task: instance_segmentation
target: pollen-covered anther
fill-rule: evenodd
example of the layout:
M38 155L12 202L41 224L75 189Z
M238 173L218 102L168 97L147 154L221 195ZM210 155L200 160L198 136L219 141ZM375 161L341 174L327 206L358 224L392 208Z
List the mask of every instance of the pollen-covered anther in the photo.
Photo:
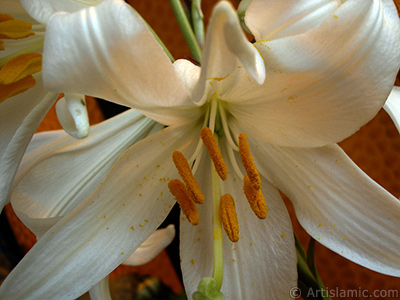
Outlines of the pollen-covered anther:
M225 162L221 154L220 150L218 146L217 141L210 128L206 127L205 127L201 129L200 136L204 144L207 149L215 167L216 171L222 180L226 180L228 172L227 171L227 167Z
M182 211L185 215L190 223L195 226L199 224L199 214L195 204L192 200L183 182L178 179L174 179L168 182L168 186L170 191L176 199Z
M0 103L9 98L24 92L28 89L34 87L36 84L36 80L32 77L34 76L28 76L14 83L7 85L0 84Z
M182 153L178 151L174 151L172 157L175 165L179 173L186 186L188 192L191 198L195 203L200 204L204 203L204 196L200 189L199 185L193 175L190 167L188 162Z
M253 158L251 154L246 134L240 134L239 137L239 151L242 162L243 165L246 171L252 185L255 190L260 190L261 188L261 179Z
M28 76L41 71L42 67L42 55L38 53L31 52L29 53L22 54L10 60L5 65L1 67L0 72L0 83L5 85L9 84L14 83Z
M219 212L220 219L227 235L232 242L237 242L239 239L239 227L236 210L235 208L235 204L234 200L230 194L226 194L221 197L220 203Z
M264 196L263 195L261 189L256 190L253 186L248 175L244 175L244 193L249 203L251 208L255 214L259 219L265 219L267 215L267 208Z
M30 22L21 20L15 20L13 16L9 15L10 14L1 13L0 16L0 39L20 39L25 38L29 36L34 35L34 32L30 31L32 30L32 25Z

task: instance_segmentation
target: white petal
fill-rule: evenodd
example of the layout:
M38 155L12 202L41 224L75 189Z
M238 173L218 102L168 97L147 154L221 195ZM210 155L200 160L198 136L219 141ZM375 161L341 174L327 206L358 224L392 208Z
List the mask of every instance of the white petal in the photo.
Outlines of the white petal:
M226 1L221 1L214 8L207 33L203 58L202 67L199 83L197 87L195 96L199 105L205 102L211 90L212 81L217 82L225 78L235 71L240 66L244 67L251 77L259 84L263 83L265 78L265 72L264 61L257 50L247 39L240 26L240 23L236 12L230 3Z
M17 171L20 162L27 146L38 126L45 115L57 98L57 95L53 93L47 93L44 89L42 84L41 77L36 77L37 83L35 87L23 93L5 100L0 105L0 200L0 212L8 200L11 184Z
M89 290L90 298L92 300L112 300L110 293L109 284L109 280L108 276L102 280L94 286Z
M153 121L132 109L120 115L92 127L92 134L84 140L76 140L62 131L55 131L36 134L33 139L22 162L14 184L14 190L11 196L11 201L14 209L26 226L36 233L33 229L41 219L46 219L50 217L64 216L90 195L101 182L115 162L125 150L151 133L153 129L162 129ZM29 218L24 217L21 212Z
M7 299L20 299L27 295L32 299L74 299L87 291L126 259L162 222L175 202L168 191L167 178L178 175L171 158L173 150L179 150L186 154L194 150L193 133L200 130L191 126L184 126L176 128L167 128L137 143L126 151L117 161L101 185L90 197L64 217L44 235L8 276L0 288L1 295Z
M267 144L255 143L252 148L260 173L264 175L290 198L294 205L297 217L302 225L317 241L346 258L375 271L395 276L400 276L400 255L398 251L400 244L400 201L391 195L371 179L354 164L337 145L331 145L320 148L312 148L308 149L276 147Z
M397 128L400 134L400 87L395 86L392 91L388 98L383 107L392 119Z
M291 0L285 1L263 0L252 0L246 11L245 21L257 41L264 40L272 40L289 36L303 33L318 27L328 16L332 16L334 12L341 4L341 0Z
M150 261L154 258L164 249L171 243L175 236L175 229L174 225L170 225L165 228L157 230L148 237L123 263L124 264L134 266L142 265Z
M262 188L267 201L268 211L266 220L259 220L252 211L243 193L241 180L233 171L231 165L228 160L228 180L222 184L223 188L221 193L230 193L235 201L239 224L240 236L238 243L232 243L223 231L223 246L224 272L221 292L223 293L226 299L290 299L289 290L296 286L297 276L296 266L297 260L291 223L285 206L276 188L264 180ZM212 277L213 249L212 203L210 160L205 158L201 168L196 176L206 199L204 204L197 206L200 216L200 222L198 226L193 226L185 220L181 221L181 252L182 268L186 292L190 300L202 277ZM227 141L221 141L222 149ZM227 157L225 150L222 150L224 157Z
M380 1L353 0L343 2L334 15L328 18L316 29L300 35L272 41L263 41L256 44L267 64L267 74L265 84L260 88L255 88L255 84L237 84L237 88L232 90L227 100L231 105L229 109L234 118L238 120L246 131L251 132L255 138L283 146L316 147L340 141L352 134L376 115L389 94L400 64L400 20L392 17L394 6L382 5ZM239 88L243 90L237 93L242 98L234 97Z
M192 121L196 114L190 111L183 113L173 106L194 106L188 95L171 62L142 19L128 4L121 0L115 0L105 2L93 7L71 14L57 14L52 17L47 27L43 63L43 70L46 86L51 90L83 94L98 97L116 102L122 105L139 109L144 113L161 123L169 125ZM64 51L71 48L74 51Z
M103 0L82 0L78 1L74 0L61 0L63 1L55 0L19 0L26 10L31 16L33 18L40 23L46 24L48 20L52 14L61 11L74 12L84 8L90 5L95 5L101 2Z
M79 139L87 137L89 133L89 123L85 99L84 95L74 94L65 94L65 96L57 102L56 106L56 110L59 122L67 133L74 137Z

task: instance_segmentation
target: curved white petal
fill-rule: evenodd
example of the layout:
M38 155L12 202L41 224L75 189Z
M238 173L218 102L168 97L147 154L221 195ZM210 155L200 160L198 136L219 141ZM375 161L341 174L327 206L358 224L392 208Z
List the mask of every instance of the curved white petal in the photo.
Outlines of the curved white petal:
M108 276L95 285L89 290L90 298L92 300L112 300L110 293L109 284L109 280Z
M394 5L385 5L380 1L350 0L342 3L332 16L328 18L317 28L300 35L272 41L264 41L256 43L267 65L267 73L264 85L257 88L255 84L244 80L232 88L224 100L228 101L231 114L240 122L242 127L258 139L283 146L316 147L340 141L352 134L374 117L384 103L392 88L400 63L400 20L393 17Z
M243 193L241 179L236 176L230 163L226 161L228 165L228 180L222 184L221 194L230 193L235 201L239 224L240 237L238 242L232 244L223 231L223 253L224 267L222 287L221 291L227 299L291 299L289 290L297 285L297 275L296 266L297 260L291 223L285 206L276 188L264 180L262 188L269 208L266 220L259 220L252 211ZM196 176L199 182L200 187L205 195L205 203L197 206L200 216L200 222L198 226L193 226L185 220L181 221L181 261L185 288L190 300L202 277L212 277L213 250L212 203L210 162L208 158L202 161L202 167ZM224 145L227 140L221 140L221 146L224 157L228 158ZM235 158L240 160L240 156Z
M52 14L60 11L73 12L77 11L91 5L96 5L103 0L78 0L80 1L72 0L19 0L25 9L30 15L33 18L40 23L46 24Z
M92 195L63 218L43 236L10 274L0 287L0 294L7 299L18 299L28 295L32 299L74 299L91 288L95 284L101 280L128 257L158 227L175 203L168 191L167 179L178 175L171 158L173 150L179 150L185 153L193 150L199 129L192 126L183 126L175 128L171 127L163 130L139 142L124 152L111 169L104 181Z
M392 90L392 91L388 98L383 107L385 110L389 115L393 121L399 132L400 134L400 87L395 86Z
M115 162L125 150L151 133L155 129L162 129L154 121L133 110L129 110L113 118L92 127L92 134L84 140L77 140L62 131L53 131L36 134L33 139L22 162L14 183L14 189L10 199L15 211L28 228L35 227L40 220L65 215L78 205L92 193L105 177Z
M53 93L47 93L43 87L41 77L36 77L37 82L35 87L25 92L13 97L7 99L0 104L0 196L0 212L8 200L11 184L17 171L20 162L27 146L38 126L45 115L57 98L57 95Z
M90 128L87 111L85 98L84 95L74 94L65 94L65 97L61 98L56 104L56 110L58 119L64 130L72 136L76 138L81 139L87 137L89 133Z
M272 40L303 33L318 27L327 17L332 16L334 12L341 4L341 0L293 0L285 1L263 0L252 0L249 4L245 16L245 22L257 41L264 40Z
M337 145L331 145L320 148L312 148L308 149L279 147L270 145L266 143L252 143L252 147L259 171L290 198L294 205L297 217L302 225L317 241L346 258L375 271L394 276L400 276L400 255L398 250L400 246L400 201L391 195L371 179L355 165Z
M57 14L52 17L47 27L43 61L43 72L46 85L50 90L83 94L102 98L127 106L139 109L144 113L161 123L171 125L190 121L197 116L197 111L181 81L178 77L170 60L152 34L145 23L132 7L121 0L114 0L102 3L97 6L71 14ZM174 106L185 106L178 109ZM74 49L66 52L65 49Z
M134 266L142 265L150 261L154 258L164 249L171 243L175 236L175 229L174 225L170 225L165 228L157 230L148 237L123 263L124 264Z
M251 77L259 84L263 83L265 78L265 72L264 61L255 47L247 39L240 26L240 23L236 12L230 3L226 1L221 1L215 7L212 14L209 27L207 32L200 79L194 95L196 103L200 105L204 103L219 81L227 77L239 67L244 67Z

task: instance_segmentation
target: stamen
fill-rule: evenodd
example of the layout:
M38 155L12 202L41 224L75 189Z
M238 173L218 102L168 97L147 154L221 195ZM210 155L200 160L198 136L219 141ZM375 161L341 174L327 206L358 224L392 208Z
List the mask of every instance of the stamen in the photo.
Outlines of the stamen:
M0 38L3 39L21 39L35 34L31 31L32 29L32 25L30 22L19 20L15 20L11 15L2 13L1 15L0 13Z
M265 199L262 193L261 189L256 190L253 186L248 175L245 175L244 180L244 193L249 203L251 208L255 214L259 219L265 219L267 215L267 207L265 201Z
M204 196L201 191L199 186L191 171L188 161L185 158L182 153L178 151L174 151L173 156L173 160L176 167L181 177L185 183L189 194L191 198L195 203L202 204L204 201Z
M199 224L199 215L195 204L190 197L188 192L183 183L179 179L176 179L169 181L168 186L171 192L176 199L182 211L185 215L190 223L195 226Z
M0 50L5 50L4 43L3 41L0 41Z
M212 160L216 170L218 174L222 180L226 180L227 178L227 168L224 160L218 147L216 139L209 127L205 127L201 129L200 135L203 142L207 149Z
M230 194L226 194L221 197L220 203L220 207L219 212L220 218L226 233L232 242L237 242L239 239L239 226L235 206L235 202Z
M219 107L220 110L221 120L224 132L228 142L232 149L233 149L236 151L238 151L239 150L237 145L233 141L231 133L230 134L227 118L226 113L221 104Z
M18 81L29 75L31 75L37 72L41 71L42 65L42 55L34 52L22 54L8 61L5 65L1 67L0 72L0 83L5 85L13 83Z
M250 181L252 185L255 190L259 190L261 187L261 179L256 166L254 162L254 158L252 157L247 139L247 136L244 134L240 134L239 137L239 151L243 165L249 177Z
M36 83L36 80L30 75L14 83L7 85L0 84L0 103L9 98L24 92L28 89L34 87Z

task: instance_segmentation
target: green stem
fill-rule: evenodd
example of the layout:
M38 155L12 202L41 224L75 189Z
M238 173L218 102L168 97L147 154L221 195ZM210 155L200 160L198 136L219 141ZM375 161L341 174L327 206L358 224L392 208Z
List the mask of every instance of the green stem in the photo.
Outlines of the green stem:
M192 11L192 21L194 33L198 42L201 48L202 46L203 48L205 38L204 29L203 14L201 8L201 0L193 0L191 9Z
M219 177L213 165L211 166L212 180L212 184L213 206L213 226L214 230L213 235L213 277L216 282L218 291L221 289L223 277L223 244L222 227L219 215L220 196Z
M201 62L201 50L199 45L197 41L188 19L186 16L180 0L169 0L169 1L174 13L186 42L192 54L194 59L200 62Z

